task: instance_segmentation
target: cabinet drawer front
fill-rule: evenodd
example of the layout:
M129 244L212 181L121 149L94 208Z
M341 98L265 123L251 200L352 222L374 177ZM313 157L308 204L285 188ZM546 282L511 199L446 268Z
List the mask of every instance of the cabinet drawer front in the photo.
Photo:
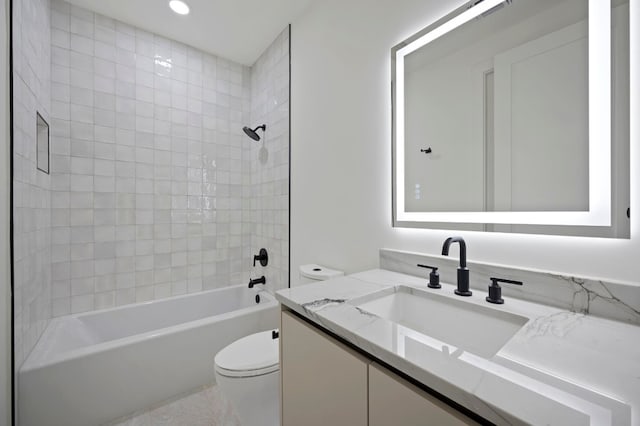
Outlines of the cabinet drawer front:
M290 313L283 312L281 321L281 368L282 390L282 426L312 426L341 425L350 426L367 425L367 372L368 360L334 339L323 334Z
M408 382L373 362L369 367L369 426L415 426L422 425L447 426L476 425L477 423Z

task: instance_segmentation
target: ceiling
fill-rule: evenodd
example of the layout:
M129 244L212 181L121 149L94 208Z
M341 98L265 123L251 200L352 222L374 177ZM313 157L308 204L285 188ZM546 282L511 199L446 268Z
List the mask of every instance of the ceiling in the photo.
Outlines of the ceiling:
M189 45L227 59L246 65L252 65L283 29L305 10L310 5L312 0L185 0L192 12L184 17L176 14L168 7L169 0L68 0L69 2L140 28Z

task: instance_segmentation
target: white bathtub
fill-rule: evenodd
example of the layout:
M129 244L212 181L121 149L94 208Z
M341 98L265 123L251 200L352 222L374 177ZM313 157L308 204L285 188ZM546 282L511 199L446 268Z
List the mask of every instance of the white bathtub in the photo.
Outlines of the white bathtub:
M19 422L21 426L77 425L81 426L98 425L214 381L214 355L227 344L243 336L260 331L276 328L279 322L278 302L266 292L248 288L243 285L189 295L53 319L34 349L19 371L18 387ZM260 303L256 303L255 295L260 294Z

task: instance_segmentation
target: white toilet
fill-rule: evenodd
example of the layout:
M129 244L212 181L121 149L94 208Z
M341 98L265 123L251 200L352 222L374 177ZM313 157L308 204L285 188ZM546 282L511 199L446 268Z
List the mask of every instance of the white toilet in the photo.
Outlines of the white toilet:
M215 357L215 373L216 381L221 391L229 400L233 404L242 426L280 426L280 399L279 340L272 335L275 330L271 330L249 335L234 342L222 349ZM302 282L309 282L325 280L344 275L343 271L337 271L313 264L300 266L300 275Z
M265 331L244 337L228 345L215 356L215 373L216 381L224 395L228 398L235 408L242 426L276 426L280 424L279 384L280 380L279 363L279 342L277 338L273 338L272 331Z
M304 284L313 282L317 281L321 281L339 277L344 275L343 271L334 270L320 265L314 264L308 264L299 266L299 284Z

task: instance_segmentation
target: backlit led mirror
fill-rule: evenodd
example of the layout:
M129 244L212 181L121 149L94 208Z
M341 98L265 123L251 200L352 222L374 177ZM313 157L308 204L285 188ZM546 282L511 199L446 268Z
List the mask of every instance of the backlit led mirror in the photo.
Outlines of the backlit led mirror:
M465 5L396 46L392 50L393 124L393 226L629 238L628 210L629 202L629 1L577 0L476 0Z

